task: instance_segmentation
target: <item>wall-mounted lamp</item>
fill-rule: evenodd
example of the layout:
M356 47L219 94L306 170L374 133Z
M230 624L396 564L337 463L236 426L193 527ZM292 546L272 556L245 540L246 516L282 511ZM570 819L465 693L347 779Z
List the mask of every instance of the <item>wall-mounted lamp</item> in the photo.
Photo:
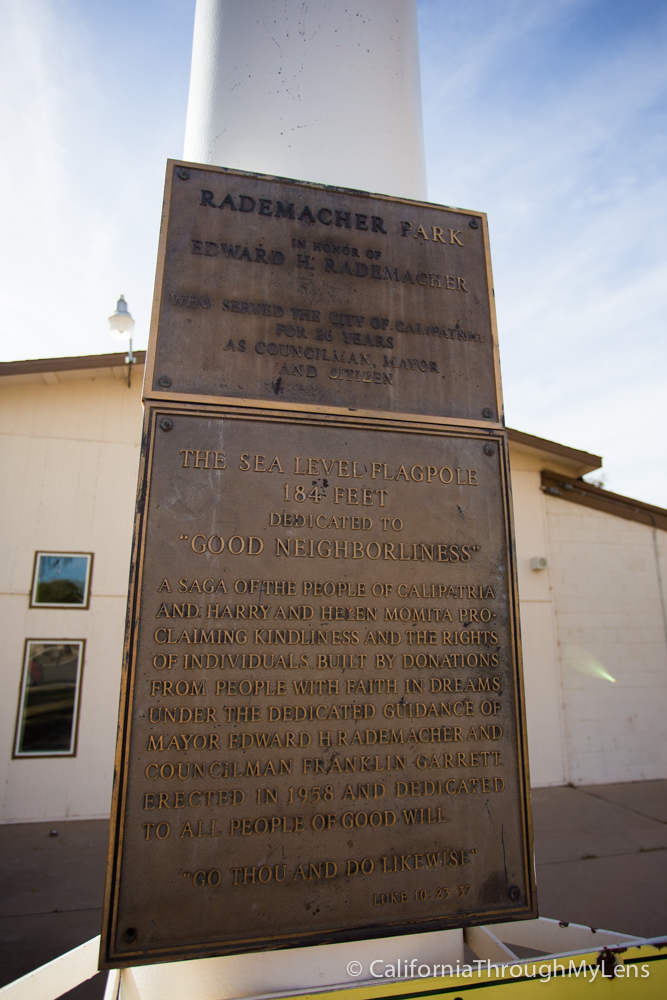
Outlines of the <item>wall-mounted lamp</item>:
M131 382L131 373L132 367L136 362L132 352L132 334L135 322L129 311L123 295L121 294L117 302L115 311L108 319L111 336L115 339L123 341L129 341L128 352L125 359L125 364L128 366L127 371L127 384L129 389Z

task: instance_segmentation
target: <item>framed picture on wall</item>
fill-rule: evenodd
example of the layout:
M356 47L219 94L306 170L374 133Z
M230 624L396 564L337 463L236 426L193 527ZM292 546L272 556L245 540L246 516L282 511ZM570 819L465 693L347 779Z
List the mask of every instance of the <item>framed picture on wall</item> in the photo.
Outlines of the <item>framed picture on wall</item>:
M66 640L26 639L13 757L75 756L77 735L79 705L85 640Z
M88 608L93 557L90 553L36 552L31 593L30 607L51 608L77 608L84 609Z

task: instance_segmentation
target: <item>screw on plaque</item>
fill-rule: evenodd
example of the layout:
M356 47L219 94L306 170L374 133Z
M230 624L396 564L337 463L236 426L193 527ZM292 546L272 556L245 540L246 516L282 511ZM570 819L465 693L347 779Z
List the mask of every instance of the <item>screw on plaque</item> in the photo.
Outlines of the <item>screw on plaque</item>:
M187 180L190 176L190 171L184 168L180 168L177 172L177 176L182 180Z
M469 224L470 228L475 229L479 228L479 221L475 218L474 218L469 221Z
M127 943L131 943L136 940L138 933L136 928L130 927L123 932L123 938Z
M520 887L514 885L509 888L508 893L509 897L512 901L516 901L520 898L521 894Z
M482 416L485 418L489 419L493 417L493 411L491 408L487 407L482 410Z
M166 417L160 421L160 426L162 430L166 432L170 431L173 427L173 422L170 418Z
M494 455L495 451L494 446L488 443L484 446L484 453L489 456L490 456Z
M158 378L158 385L166 388L172 385L172 381L171 377L165 375Z

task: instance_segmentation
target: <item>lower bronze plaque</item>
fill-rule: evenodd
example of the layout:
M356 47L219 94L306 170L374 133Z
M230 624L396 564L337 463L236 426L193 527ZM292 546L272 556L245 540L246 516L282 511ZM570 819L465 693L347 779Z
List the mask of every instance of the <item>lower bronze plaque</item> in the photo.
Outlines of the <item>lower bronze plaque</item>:
M110 966L421 931L534 915L530 830L507 483L506 444L503 434L375 422L278 414L269 421L246 414L166 405L147 408L147 444L135 541L135 570L131 601L102 961Z

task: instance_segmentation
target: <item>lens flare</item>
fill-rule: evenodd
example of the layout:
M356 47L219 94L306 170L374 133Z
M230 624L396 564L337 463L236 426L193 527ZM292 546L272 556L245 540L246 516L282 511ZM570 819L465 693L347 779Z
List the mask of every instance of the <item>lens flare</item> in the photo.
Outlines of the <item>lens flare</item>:
M565 662L576 671L586 675L602 679L616 684L616 679L610 674L599 660L583 647L576 645L567 645L563 647L563 653Z

